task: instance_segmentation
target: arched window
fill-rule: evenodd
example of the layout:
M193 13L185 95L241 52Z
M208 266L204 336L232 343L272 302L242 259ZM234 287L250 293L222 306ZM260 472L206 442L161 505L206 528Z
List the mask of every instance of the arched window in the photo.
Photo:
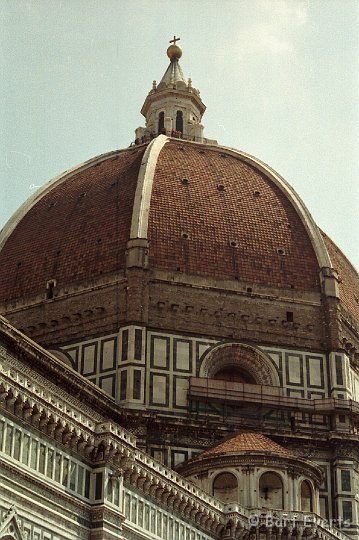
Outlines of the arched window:
M312 490L310 485L308 481L304 480L301 484L300 491L301 511L308 512L312 512L313 510Z
M234 365L230 365L224 367L218 371L214 374L213 378L219 380L223 380L235 382L251 384L255 384L254 378L247 372Z
M283 485L282 480L279 475L273 472L266 472L260 477L259 484L259 506L270 509L283 509Z
M225 503L238 502L238 483L237 479L233 474L225 472L218 475L215 479L213 483L213 496Z
M269 357L260 351L248 345L240 343L223 343L214 347L204 354L200 368L199 377L214 378L218 379L229 375L227 369L229 367L239 380L251 384L274 386L282 386L277 369Z
M176 116L176 131L183 133L183 112L179 110L178 109Z
M159 113L158 124L158 134L160 134L164 132L164 113L163 111Z

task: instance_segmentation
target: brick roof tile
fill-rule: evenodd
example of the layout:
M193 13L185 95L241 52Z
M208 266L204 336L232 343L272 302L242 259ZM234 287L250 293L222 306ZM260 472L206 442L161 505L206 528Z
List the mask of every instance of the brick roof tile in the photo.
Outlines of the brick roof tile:
M233 156L208 148L171 141L162 148L156 171L152 194L149 219L150 259L151 266L171 271L178 269L185 273L227 279L241 279L256 283L303 290L319 290L318 265L315 253L301 219L285 194L268 178L256 168ZM182 231L190 237L186 240L181 236ZM230 241L236 242L237 246L231 246ZM277 250L285 251L282 256ZM182 183L184 177L189 183Z
M218 445L205 451L194 458L195 459L199 459L212 456L219 454L250 452L269 453L276 454L288 457L295 456L292 452L276 443L267 437L261 434L248 432L240 433L232 437L225 440Z
M125 267L125 252L131 223L133 202L137 183L138 173L144 148L119 153L116 156L79 171L46 193L25 215L12 233L1 251L0 280L0 301L38 294L46 291L46 282L51 279L56 279L58 286L62 286L91 279L100 275L117 271Z

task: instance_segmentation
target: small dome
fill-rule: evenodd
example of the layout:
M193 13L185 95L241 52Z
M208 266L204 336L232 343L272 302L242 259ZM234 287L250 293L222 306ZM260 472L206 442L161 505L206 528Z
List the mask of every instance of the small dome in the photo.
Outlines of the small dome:
M205 451L178 465L175 469L185 477L189 477L201 471L216 471L229 467L237 467L241 464L247 464L249 454L252 463L256 463L261 466L270 464L271 468L275 470L283 466L283 463L290 463L294 466L304 467L309 475L313 475L319 483L321 475L320 468L317 464L280 445L264 435L260 433L248 432L242 432L227 438L217 445Z
M258 500L252 506L277 509L284 508L283 492L288 486L288 477L283 476L283 469L288 471L289 467L296 474L312 481L317 489L322 481L322 475L319 465L283 447L261 433L243 432L227 438L219 444L178 465L176 469L180 474L225 503L235 503L244 504L244 492L252 490L250 476L255 483L259 480L258 491L254 497ZM270 488L273 492L269 500L268 493ZM242 486L239 491L239 482Z
M220 454L251 452L268 453L280 455L288 457L295 455L287 449L281 446L262 434L248 432L250 433L240 433L223 441L218 445L205 451L195 458L199 459Z

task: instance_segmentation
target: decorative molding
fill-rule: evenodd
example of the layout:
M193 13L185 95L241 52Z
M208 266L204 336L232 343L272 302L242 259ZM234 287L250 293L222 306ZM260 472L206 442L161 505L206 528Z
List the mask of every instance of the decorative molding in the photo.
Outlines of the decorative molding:
M0 539L9 540L27 540L28 538L27 533L23 531L20 525L17 514L15 505L12 505L7 512L4 517L0 524Z
M251 375L257 384L272 386L280 386L280 381L278 373L271 359L260 350L248 345L241 343L222 343L211 348L205 354L200 369L199 376L211 378L221 369L228 366L236 366Z
M220 454L213 454L199 458L195 457L187 462L178 466L178 471L187 477L202 473L206 471L214 471L219 472L224 469L233 467L247 471L254 472L260 468L268 470L275 470L283 475L283 471L291 470L299 476L311 479L318 489L322 481L322 470L317 464L300 456L287 457L268 452L252 451L251 452Z

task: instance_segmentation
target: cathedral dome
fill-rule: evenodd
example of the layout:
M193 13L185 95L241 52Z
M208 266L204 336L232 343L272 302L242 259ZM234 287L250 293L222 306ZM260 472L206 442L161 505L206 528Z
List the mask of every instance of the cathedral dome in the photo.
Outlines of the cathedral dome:
M318 337L316 345L321 347L327 337L319 337L319 315L310 321L303 308L300 322L294 322L291 301L310 302L312 306L320 306L324 297L341 300L346 313L359 321L358 274L340 251L317 226L301 199L284 179L266 164L243 152L221 146L203 136L202 116L206 108L198 92L184 75L179 64L180 50L175 36L168 51L175 51L159 85L154 81L141 110L146 119L146 127L137 127L135 144L126 149L100 155L61 175L44 186L19 209L0 233L0 306L5 315L20 313L23 307L40 305L47 300L66 299L60 310L49 305L30 316L14 316L13 322L32 335L35 327L39 333L50 324L52 328L67 324L72 333L74 323L96 313L108 313L108 320L90 331L114 330L124 321L151 322L151 316L161 319L167 316L161 310L164 305L170 306L175 326L179 320L175 315L178 300L163 285L177 284L203 291L208 287L221 291L231 291L233 304L226 307L233 329L228 331L228 337L238 336L236 318L243 316L244 327L249 316L235 303L238 295L258 295L267 301L280 298L287 302L285 327L296 330L301 324L304 339L309 331ZM268 304L266 322L270 326L283 323L276 312L272 314ZM130 268L140 268L146 272L135 282L128 284ZM217 321L224 308L213 305L212 314ZM262 324L262 309L253 315L254 324ZM94 293L94 297L83 302L78 295ZM59 333L59 338L68 339L75 334ZM202 306L199 310L200 321L206 308ZM156 281L162 285L151 293Z
M124 538L248 538L252 536L339 539L333 523L349 525L345 532L357 534L358 522L355 504L359 406L358 275L342 253L318 227L298 195L278 173L254 157L204 138L202 120L206 106L180 67L176 35L170 48L170 63L158 86L155 80L141 110L146 119L145 127L138 127L132 146L97 156L50 181L22 205L0 233L0 395L4 414L0 421L5 460L3 478L11 470L5 495L9 505L17 500L24 530L33 531L45 515L44 530L56 530L62 538L88 537L95 526L102 535L98 517L104 504L113 510L112 536ZM56 514L42 501L35 509L40 489L56 505ZM67 519L69 503L72 509L72 520ZM28 471L24 501L24 476ZM275 516L284 522L266 521Z
M44 295L50 281L56 282L57 289L95 280L99 277L125 271L128 241L145 238L148 242L148 268L191 277L237 281L259 286L311 292L321 292L320 270L332 265L321 234L300 199L284 180L270 168L251 156L220 146L184 141L161 135L149 143L99 156L53 180L22 206L2 231L1 238L0 301L6 304L20 298ZM356 273L324 234L325 241L341 267L343 300L354 316L356 305L354 294Z

